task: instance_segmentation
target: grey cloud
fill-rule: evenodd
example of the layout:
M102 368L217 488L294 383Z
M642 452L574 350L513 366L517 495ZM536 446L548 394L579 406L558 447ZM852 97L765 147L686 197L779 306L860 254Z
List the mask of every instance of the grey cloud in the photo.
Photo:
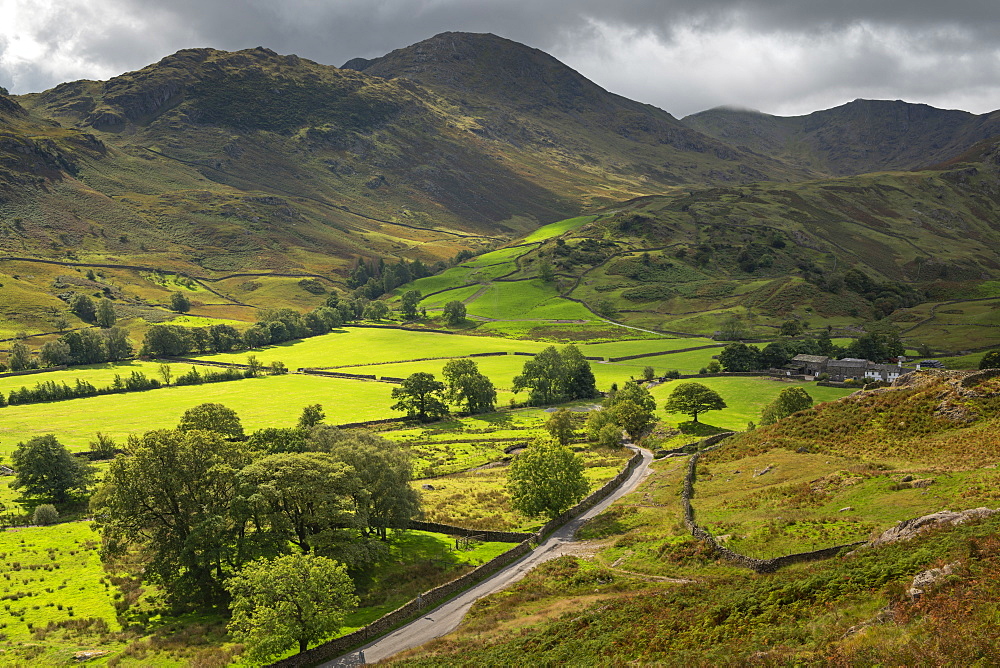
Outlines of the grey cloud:
M801 112L806 104L836 105L858 96L904 98L949 106L949 99L979 105L978 111L1000 107L1000 85L996 76L1000 61L1000 3L971 0L938 1L920 0L530 0L234 0L225 3L202 0L64 0L34 1L32 5L48 5L51 15L33 27L36 38L61 57L50 63L7 59L0 25L0 84L20 93L49 87L68 78L104 76L143 66L183 47L208 46L231 50L263 45L282 53L291 53L336 66L355 56L375 57L447 30L491 32L550 52L609 89L682 115L718 104L736 104L770 111ZM703 59L691 58L692 43L706 50ZM747 53L748 44L760 50Z

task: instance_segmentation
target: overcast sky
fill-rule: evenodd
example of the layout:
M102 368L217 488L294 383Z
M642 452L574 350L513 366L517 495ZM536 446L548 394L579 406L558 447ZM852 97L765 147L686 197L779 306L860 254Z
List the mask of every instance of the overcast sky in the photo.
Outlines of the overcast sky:
M743 106L779 115L804 114L859 98L899 99L980 113L1000 108L1000 2L989 0L609 0L0 0L0 84L15 94L43 90L65 81L83 78L104 79L145 66L181 48L210 47L228 50L262 46L336 66L355 56L374 57L445 31L491 32L547 51L608 90L661 107L679 117L719 105Z

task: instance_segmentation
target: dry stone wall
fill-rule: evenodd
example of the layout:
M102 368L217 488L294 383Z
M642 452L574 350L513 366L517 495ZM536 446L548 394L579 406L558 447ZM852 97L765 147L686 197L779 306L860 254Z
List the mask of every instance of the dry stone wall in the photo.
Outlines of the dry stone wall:
M685 525L694 537L709 544L718 555L726 560L759 573L769 573L791 564L834 557L843 549L856 547L863 544L862 542L840 545L822 549L792 554L770 559L760 559L741 554L719 544L713 535L696 523L695 512L690 500L694 497L694 484L698 460L703 453L716 449L719 444L710 444L691 456L682 489L682 501ZM718 437L716 443L731 435L731 434L720 434L705 441Z

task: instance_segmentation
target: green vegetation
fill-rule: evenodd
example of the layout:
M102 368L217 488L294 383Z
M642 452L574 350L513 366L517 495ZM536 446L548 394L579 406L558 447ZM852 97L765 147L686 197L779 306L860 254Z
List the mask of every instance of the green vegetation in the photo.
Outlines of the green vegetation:
M508 490L513 508L527 517L542 515L554 518L573 506L586 495L588 486L583 473L584 468L583 461L565 445L556 441L538 440L531 444L511 462L508 472Z

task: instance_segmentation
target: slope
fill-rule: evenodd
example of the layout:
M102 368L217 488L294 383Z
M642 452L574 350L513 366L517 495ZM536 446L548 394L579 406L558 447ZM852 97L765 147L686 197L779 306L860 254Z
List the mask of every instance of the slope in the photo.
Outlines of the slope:
M1000 112L977 115L963 111L938 109L927 105L897 101L859 99L834 108L794 117L779 117L755 111L723 107L712 109L685 117L682 121L687 126L723 141L831 175L845 175L886 170L917 169L956 157L981 140L1000 134Z

